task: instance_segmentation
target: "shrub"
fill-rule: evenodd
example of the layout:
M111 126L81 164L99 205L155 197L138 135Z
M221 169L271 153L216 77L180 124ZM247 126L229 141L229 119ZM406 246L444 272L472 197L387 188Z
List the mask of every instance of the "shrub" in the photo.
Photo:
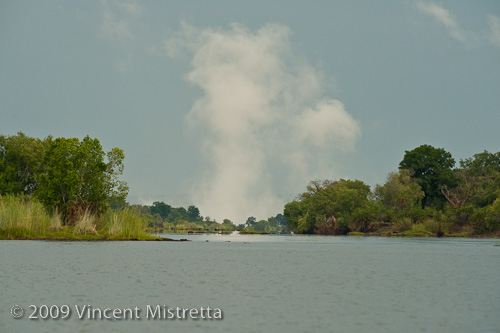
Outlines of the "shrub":
M409 218L404 218L397 220L393 223L396 232L402 232L407 231L412 229L413 223L411 219Z

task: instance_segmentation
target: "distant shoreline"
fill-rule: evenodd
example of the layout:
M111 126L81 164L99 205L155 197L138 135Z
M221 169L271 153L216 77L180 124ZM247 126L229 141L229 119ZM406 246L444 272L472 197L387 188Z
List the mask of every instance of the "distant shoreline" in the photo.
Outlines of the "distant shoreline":
M369 233L351 232L346 235L332 235L310 234L301 234L285 235L288 236L294 236L305 235L312 236L347 237L376 237L395 238L444 238L448 239L452 238L469 239L489 239L496 240L500 239L500 232L491 233L479 235L469 235L464 233L452 234L446 234L441 237L439 237L435 234L413 234L390 232L373 232ZM153 236L150 238L141 239L135 238L93 238L86 236L89 238L71 238L49 237L41 237L29 238L25 237L21 238L0 238L0 241L11 240L45 241L66 242L95 242L118 241L147 241L158 242L156 241L180 242L191 241L184 238L178 239L174 239L166 237L161 237ZM238 234L245 235L266 236L280 236L279 234L275 234L262 232L244 232ZM199 233L174 233L177 235L191 235L214 234L213 232Z
M179 240L168 238L163 238L141 239L134 238L128 239L120 239L98 238L81 239L73 238L56 238L45 237L41 238L16 238L12 239L8 238L0 238L0 241L20 240L33 241L46 241L77 242L96 242L119 241L154 241L182 242L189 241L188 239L179 239Z

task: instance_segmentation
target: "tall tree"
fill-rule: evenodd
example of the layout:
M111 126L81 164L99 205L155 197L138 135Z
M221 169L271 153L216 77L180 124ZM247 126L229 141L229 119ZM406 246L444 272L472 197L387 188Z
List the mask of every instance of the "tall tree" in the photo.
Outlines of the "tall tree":
M252 216L250 217L248 217L245 224L248 228L255 226L255 225L257 222L256 218Z
M189 205L187 211L188 221L191 222L198 222L202 220L202 216L201 218L199 209L195 206L193 205Z
M307 187L307 191L301 194L298 199L290 203L285 206L284 214L291 228L300 233L329 233L342 234L348 231L347 224L352 213L358 208L362 207L367 204L368 198L371 194L370 187L361 181L340 179L339 181L313 181Z
M164 219L166 219L169 215L172 209L172 207L162 202L155 201L151 207L150 208L150 213L153 215L157 214L161 216Z
M399 166L400 169L409 169L413 171L413 176L418 182L425 194L422 200L422 207L424 208L428 205L434 205L441 208L446 200L441 191L441 186L446 186L450 187L454 185L456 181L453 174L453 169L455 162L450 153L441 148L435 148L429 145L422 145L410 151L405 151L404 157Z
M470 203L477 207L483 207L492 204L500 195L500 152L492 153L485 151L470 158L460 161L460 168L455 171L455 176L457 180L456 186L451 188L443 186L442 191L449 202L455 207L465 206Z
M39 178L39 187L36 192L40 200L49 208L56 207L67 222L85 210L89 210L94 213L101 213L106 209L110 199L118 195L125 199L127 190L126 184L118 181L118 176L123 172L122 161L124 156L122 151L116 148L107 156L110 160L106 163L105 154L98 140L87 136L81 141L76 138L58 138L51 142L44 159L44 169Z
M38 177L41 171L43 164L45 152L49 146L52 139L50 136L43 140L26 136L24 133L20 132L14 136L8 136L0 135L0 194L19 194L21 193L29 195L33 193L38 186Z
M375 189L375 194L380 201L387 206L391 207L391 206L403 212L420 203L425 195L420 186L415 179L412 179L413 171L406 169L400 169L399 172L392 172L388 175L386 183L383 185L377 185Z

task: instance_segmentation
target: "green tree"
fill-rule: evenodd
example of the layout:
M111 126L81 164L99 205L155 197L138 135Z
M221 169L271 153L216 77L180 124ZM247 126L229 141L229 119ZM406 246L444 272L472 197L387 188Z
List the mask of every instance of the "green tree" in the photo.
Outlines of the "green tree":
M223 228L223 229L228 230L236 230L236 227L231 220L227 219L224 219L222 224Z
M0 135L0 194L25 194L30 195L35 191L38 186L38 178L43 166L45 152L49 146L52 139L50 136L43 140L26 136L24 133L20 132L14 136L8 136Z
M417 181L411 177L412 175L412 171L407 169L400 169L399 172L392 172L388 175L386 183L383 185L377 185L375 189L375 195L383 204L389 207L394 207L403 213L408 210L419 204L425 195Z
M500 229L500 198L497 198L491 205L477 209L474 213L471 219L474 229L477 234L492 232Z
M246 225L247 228L253 228L257 222L255 217L251 216L252 217L248 217L248 218L245 225Z
M256 223L255 224L253 227L254 230L260 232L268 232L272 229L271 228L268 221L266 220L261 220Z
M160 215L163 219L166 219L169 215L172 209L172 207L162 202L155 201L150 208L150 211L152 215L156 214Z
M452 213L452 218L457 226L462 226L472 222L476 232L480 233L490 231L491 228L484 227L487 219L490 225L494 215L489 214L491 207L500 195L500 153L490 153L486 151L460 161L460 168L454 170L455 177L458 181L455 187L442 186L441 191L453 208ZM479 220L478 216L483 216Z
M288 229L289 227L286 219L284 215L282 214L277 214L276 216L268 218L268 221L271 226L276 228L277 230L280 229Z
M129 188L126 182L119 179L119 178L123 173L124 169L124 165L123 161L125 157L123 150L115 147L113 148L106 154L108 162L106 168L105 177L107 177L106 181L109 191L108 197L107 201L112 208L123 208L127 207L126 198L128 194Z
M351 215L349 222L349 228L351 231L366 232L372 232L378 222L385 222L389 220L390 214L387 206L383 205L380 201L368 201L366 205L356 208Z
M455 182L452 168L454 167L455 161L450 153L441 148L435 148L429 145L422 145L410 151L405 151L404 157L399 166L400 169L409 169L413 171L413 176L418 182L424 192L425 196L422 200L422 209L429 205L434 205L441 208L444 204L446 200L441 191L442 186L453 186Z
M297 231L298 230L299 220L302 217L307 213L307 204L304 200L298 199L286 204L284 208L284 215L289 225L290 229Z
M192 205L190 205L187 210L187 212L188 220L191 222L201 222L202 218L199 210L196 206Z
M484 207L492 204L500 195L500 152L492 153L485 151L470 158L460 161L460 169L456 170L457 177L459 181L457 186L452 191L448 191L450 195L446 198L452 198L456 197L462 199L463 204L470 203L478 207ZM446 188L443 192L446 193Z
M313 181L307 187L307 191L300 195L298 199L286 205L284 212L286 218L291 228L301 233L342 234L348 232L348 222L353 212L357 209L366 205L371 194L369 186L358 180L349 180L341 179L338 181Z
M69 221L86 210L98 214L105 211L110 200L118 195L124 199L128 189L123 182L118 181L118 177L123 171L122 162L124 155L117 147L107 156L111 158L106 164L104 152L98 140L87 136L81 141L76 138L58 138L52 141L44 157L44 169L39 178L39 187L36 192L37 197L49 208L56 207L63 215L64 221Z

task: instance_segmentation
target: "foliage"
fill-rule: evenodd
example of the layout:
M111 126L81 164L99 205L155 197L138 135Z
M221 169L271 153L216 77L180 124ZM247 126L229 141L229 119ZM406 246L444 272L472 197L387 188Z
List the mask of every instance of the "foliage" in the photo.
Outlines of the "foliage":
M298 229L299 219L307 213L307 204L305 201L295 200L291 202L286 204L284 208L284 215L291 229L297 231Z
M117 148L108 153L108 163L105 163L105 155L98 140L87 136L81 141L76 138L58 138L52 141L45 155L44 162L45 167L39 178L39 186L36 193L39 199L48 207L57 207L66 221L71 221L79 216L87 210L94 215L102 213L106 210L108 198L125 198L128 190L127 186L122 182L118 180L118 176L124 171L122 161L124 157L123 152Z
M199 209L195 206L193 205L189 205L186 213L189 221L196 221L201 222L202 220Z
M364 206L356 208L351 216L349 224L349 229L353 231L362 232L371 232L375 229L377 224L389 221L391 216L391 211L389 207L385 206L379 202L375 201L369 201Z
M500 198L497 198L492 205L477 209L471 218L473 227L475 232L479 234L489 232L495 231L500 229Z
M413 223L411 219L409 218L405 218L395 221L394 226L395 227L394 230L398 232L402 232L407 231L412 229L413 225Z
M426 205L434 205L441 208L446 200L440 190L442 186L451 186L455 184L455 180L452 169L455 165L455 161L450 153L441 148L435 148L429 145L422 145L410 151L405 151L404 157L399 166L400 169L408 169L413 171L413 176L418 182L425 194L422 200L422 206L424 209Z
M13 136L0 135L0 238L38 238L49 234L54 237L87 239L98 238L148 238L146 230L157 232L171 231L192 232L206 231L221 232L236 230L271 233L290 229L298 233L340 235L355 232L423 236L435 234L469 235L478 234L500 235L500 153L483 152L460 161L458 168L453 169L455 162L450 153L426 144L405 153L397 172L390 172L384 185L377 185L373 194L368 185L359 180L336 180L312 181L298 197L285 205L283 213L262 221L250 216L245 223L237 226L226 218L221 225L207 216L203 217L196 206L176 207L157 201L150 206L140 205L129 206L126 200L128 185L119 179L124 169L124 152L117 147L105 153L99 141L88 136L81 140L74 138L53 138L49 136L43 140L29 137L20 132Z
M203 228L211 222L205 224L199 210L196 206L190 205L187 210L183 207L173 207L163 202L155 201L151 206L145 205L133 205L132 207L135 211L146 219L150 228L158 228L163 229L163 224L170 223L175 226L179 224L191 223L197 227L193 229Z
M285 206L284 214L291 228L295 230L299 233L345 234L349 231L348 224L349 219L356 209L363 207L369 202L368 198L371 193L369 186L358 180L349 180L341 179L338 181L313 181L307 187L307 191L301 194L297 200L290 203Z
M478 154L476 154L471 158L460 161L460 169L456 170L457 175L458 174L461 181L457 189L462 192L464 192L463 186L469 192L468 201L476 207L484 207L493 203L500 194L500 153L493 154L486 151Z
M257 221L255 217L251 216L252 217L248 217L245 224L246 228L253 228L257 222Z
M50 136L43 140L28 137L24 133L20 132L14 136L8 136L0 135L0 195L11 194L32 194L38 186L38 177L43 166L44 155L52 139Z
M248 232L267 233L274 233L283 231L289 228L286 218L283 214L277 214L276 216L270 217L266 220L261 220L257 221L257 219L252 216L248 218L245 224L240 226L236 227L235 226L236 230Z
M392 172L388 175L386 183L383 185L377 185L375 189L375 195L385 206L394 207L400 212L404 214L419 204L425 195L420 186L415 179L412 179L413 171L408 169L400 169L399 172Z
M124 153L120 148L113 148L110 152L104 153L98 139L92 139L88 136L81 141L76 138L60 138L54 139L50 136L43 140L29 137L20 132L15 136L6 136L0 135L0 194L23 194L37 197L49 211L62 214L64 222L74 222L88 210L93 214L103 213L111 204L115 207L124 207L128 189L126 183L120 180L119 176L123 173L123 166Z
M418 236L439 235L456 236L485 234L500 235L500 153L482 152L460 162L460 168L452 169L455 163L450 153L427 145L423 145L411 151L406 151L398 171L389 173L384 184L376 186L373 195L367 185L358 180L313 181L307 186L306 191L284 206L284 215L292 231L299 233L339 234L372 233L383 235Z
M173 208L169 205L165 204L164 202L160 202L156 201L157 202L153 202L152 206L149 209L149 213L153 215L158 214L161 218L166 219L169 215L172 209Z

